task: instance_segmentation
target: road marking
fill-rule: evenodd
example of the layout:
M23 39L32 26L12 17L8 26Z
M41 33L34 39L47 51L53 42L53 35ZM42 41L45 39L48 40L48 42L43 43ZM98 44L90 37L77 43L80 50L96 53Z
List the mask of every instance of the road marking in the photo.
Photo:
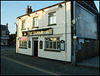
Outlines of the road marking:
M47 73L51 75L61 75L59 74L58 74L45 70L32 66L19 62L6 57L2 56L0 56L6 59L17 63L28 67L31 68L35 69L39 71L41 71Z

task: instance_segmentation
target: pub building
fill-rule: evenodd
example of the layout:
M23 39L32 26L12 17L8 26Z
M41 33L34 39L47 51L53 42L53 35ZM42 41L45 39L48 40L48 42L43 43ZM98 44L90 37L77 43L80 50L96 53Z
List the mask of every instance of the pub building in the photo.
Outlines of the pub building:
M80 49L82 48L80 42L81 43L84 43L85 37L89 41L92 39L97 39L97 36L96 31L97 33L96 22L92 20L94 20L94 17L96 17L97 9L93 7L84 1L80 2L76 1L66 1L50 6L32 12L32 10L31 6L28 5L26 9L26 14L21 16L17 17L17 31L16 44L17 42L16 49L16 53L24 54L27 55L35 57L38 57L51 59L63 61L71 62L76 58L75 56L75 52L73 51L77 51L76 49ZM87 16L87 15L91 16L91 20L93 21L88 20L87 24L86 26L82 28L83 25L80 26L80 24L85 18L83 18ZM85 31L83 29L87 27L89 23L89 22L93 22L94 25L90 25L94 27L95 28L88 28L87 29L88 32L88 29L92 32L90 33L83 32ZM78 43L80 44L77 48L75 47L79 44ZM82 4L80 3L84 3L84 5ZM76 43L74 43L75 41L76 39ZM91 1L92 3L94 2L92 1ZM78 22L80 23L76 23L77 22ZM93 6L95 6L94 4Z

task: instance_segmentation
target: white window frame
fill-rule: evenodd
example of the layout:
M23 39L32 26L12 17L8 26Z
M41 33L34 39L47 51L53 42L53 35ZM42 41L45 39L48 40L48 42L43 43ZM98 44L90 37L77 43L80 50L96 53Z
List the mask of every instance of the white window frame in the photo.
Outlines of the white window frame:
M48 20L50 21L48 21L50 26L50 24L56 24L56 11L54 12L48 13Z
M60 50L60 37L59 39L58 37L59 41L58 39L57 41L57 38L57 37L51 37L52 39L55 38L56 38L56 39L55 41L53 40L50 41L50 40L50 38L45 38L45 49L48 50ZM57 42L56 43L56 48L54 48L54 42ZM51 48L50 46L50 42L52 43L51 47L52 46ZM47 46L46 41L47 43L48 41L48 49ZM59 46L58 44L59 42Z
M20 40L19 43L19 48L27 48L27 40Z
M33 17L33 27L38 27L38 15L37 17Z
M26 20L22 20L22 29L25 29Z

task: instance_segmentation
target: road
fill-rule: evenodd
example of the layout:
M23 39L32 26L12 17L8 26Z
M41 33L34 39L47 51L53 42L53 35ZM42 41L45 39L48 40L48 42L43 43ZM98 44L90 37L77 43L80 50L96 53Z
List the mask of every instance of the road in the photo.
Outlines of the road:
M20 63L15 61L15 62L12 60L2 57L1 58L1 63L2 61L1 66L1 75L51 75L54 73L50 73L48 72L47 74L47 71L41 70L37 68L25 65L24 63Z
M13 60L9 58L2 56L2 53L4 53L8 54L14 52L15 52L16 48L14 47L1 47L1 75L58 75L58 74L47 71L33 66L28 65L24 63L19 62L15 60Z
M77 66L72 66L71 64L67 63L66 64L63 62L56 61L45 59L33 57L22 55L14 53L15 52L15 48L14 47L10 48L12 47L8 48L10 47L2 47L1 52L1 75L99 75L99 69L87 67Z

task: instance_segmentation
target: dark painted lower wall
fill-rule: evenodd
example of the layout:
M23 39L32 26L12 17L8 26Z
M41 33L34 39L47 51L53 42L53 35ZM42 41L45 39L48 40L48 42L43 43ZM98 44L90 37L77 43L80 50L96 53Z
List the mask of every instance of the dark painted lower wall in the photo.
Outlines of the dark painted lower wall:
M95 41L87 43L83 43L85 44L82 43L82 46L81 50L78 50L76 56L76 60L77 62L91 58L97 56L99 56L99 40L95 40Z

